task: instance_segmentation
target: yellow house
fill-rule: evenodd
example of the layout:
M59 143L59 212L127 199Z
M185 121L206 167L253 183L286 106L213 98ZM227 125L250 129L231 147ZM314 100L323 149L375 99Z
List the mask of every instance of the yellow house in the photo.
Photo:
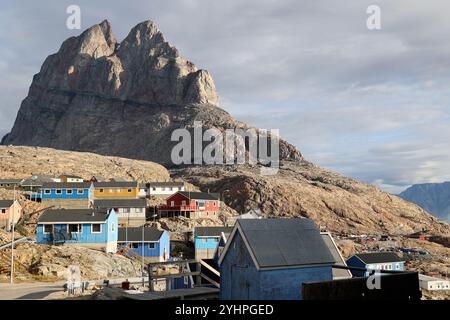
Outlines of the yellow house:
M80 183L84 182L84 179L82 177L71 175L60 175L58 178L61 182L66 183Z
M135 181L110 181L108 182L94 182L91 187L92 191L93 199L115 199L138 198L138 183Z

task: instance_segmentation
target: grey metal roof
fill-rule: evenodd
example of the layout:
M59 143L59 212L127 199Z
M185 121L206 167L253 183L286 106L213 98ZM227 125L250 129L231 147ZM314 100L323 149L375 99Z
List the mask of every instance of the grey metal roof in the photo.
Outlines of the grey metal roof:
M55 182L54 178L50 176L46 175L34 175L30 177L23 180L21 183L22 186L41 186L43 183L48 182Z
M236 222L242 231L247 242L260 268L264 268L285 267L324 264L334 264L335 260L327 247L313 221L309 219L241 219Z
M345 260L343 258L340 253L338 248L335 244L330 233L324 232L325 233L321 233L322 238L324 241L327 247L334 258L336 262L334 263L337 265L346 266ZM349 270L333 268L332 272L333 274L333 279L340 278L351 278L352 276L351 272Z
M57 209L53 210L48 210L43 213L39 219L37 223L55 223L59 222L64 223L80 222L97 223L102 223L106 221L109 215L106 211L101 210L87 209Z
M226 235L228 235L232 232L233 228L234 227L225 227L219 226L217 227L196 227L194 231L195 236L202 237L220 237L222 232Z
M14 201L15 200L0 200L0 208L9 208L13 205Z
M138 182L136 181L109 181L105 182L94 182L94 187L97 188L133 188L138 186Z
M182 194L190 199L201 200L219 200L219 196L218 196L215 194L200 192L179 191L178 191L178 193Z
M74 183L67 182L69 183L61 182L47 182L42 184L42 188L45 189L72 189L70 188L77 189L89 189L92 183L88 182L72 182Z
M400 262L404 261L396 254L392 252L371 252L367 253L360 253L353 255L357 257L362 261L367 264L380 263L396 262Z
M107 209L114 208L145 208L146 206L146 200L144 199L97 199L99 200L94 200L94 207L103 208L109 208Z
M126 242L124 241L133 242L154 242L158 241L161 237L163 233L163 231L157 229L152 227L136 227L132 228L118 228L118 242ZM144 240L142 240L142 228L144 228Z
M0 179L0 184L20 184L22 180L23 179Z

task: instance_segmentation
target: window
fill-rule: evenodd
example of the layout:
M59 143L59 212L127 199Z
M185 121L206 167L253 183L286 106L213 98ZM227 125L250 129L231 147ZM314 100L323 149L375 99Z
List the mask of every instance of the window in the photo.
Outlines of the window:
M130 188L128 188L127 192L130 193L132 192L132 189Z
M6 213L6 209L1 209L1 213L4 214Z
M122 211L124 213L130 213L130 208L123 208Z
M171 207L174 207L175 206L175 202L173 201L171 201Z
M202 238L202 242L205 243L209 242L208 241L208 238Z
M61 194L62 192L62 190L60 189L56 189L56 194Z
M49 189L45 189L44 192L44 194L50 194L51 192L51 190Z
M101 224L92 224L91 231L91 233L101 233L102 229L101 226L102 228Z
M186 206L186 201L184 199L182 202L182 206Z
M165 187L162 187L161 190L164 191L165 191Z
M136 208L135 211L137 213L142 213L143 209L141 208Z
M400 269L400 264L398 263L397 262L396 267L397 270Z
M67 191L66 189L66 193L69 195L73 194L73 190L72 189L68 189Z
M81 225L82 224L69 224L68 227L68 232L71 233L81 233L82 228Z
M139 243L132 243L132 248L136 249L139 248Z
M154 249L155 247L155 243L149 243L148 246L149 249Z
M104 191L103 187L102 189L101 187L99 190L100 193L103 193Z
M155 191L156 191L156 187L152 187L152 190Z
M43 233L46 234L52 233L53 229L53 225L44 225Z
M84 194L84 190L82 189L78 189L77 192L77 194L81 195Z
M120 189L119 187L117 190L118 193L121 193L122 191L121 187Z
M113 223L111 229L114 233L115 229L115 225Z
M114 191L113 187L112 189L111 187L109 190L109 193L113 193Z
M168 189L171 191L173 191L173 188L171 187Z

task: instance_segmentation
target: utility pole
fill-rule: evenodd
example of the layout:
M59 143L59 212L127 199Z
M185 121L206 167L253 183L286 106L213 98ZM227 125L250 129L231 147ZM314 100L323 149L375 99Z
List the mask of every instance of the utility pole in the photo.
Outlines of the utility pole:
M10 283L13 284L14 282L14 243L15 239L14 234L15 232L14 213L16 206L15 201L16 203L16 187L14 184L14 194L12 210L11 225L12 236L11 249L11 260L10 279Z
M141 250L142 268L142 285L144 288L145 284L145 280L144 267L144 234L145 234L144 231L145 225L143 225L142 228L142 243Z

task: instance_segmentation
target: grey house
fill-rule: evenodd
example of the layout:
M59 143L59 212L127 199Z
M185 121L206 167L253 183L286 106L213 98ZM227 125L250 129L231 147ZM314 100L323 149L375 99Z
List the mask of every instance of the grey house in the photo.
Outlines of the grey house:
M119 226L129 226L133 227L138 226L142 226L146 221L146 208L147 204L145 199L98 199L94 200L93 207L99 209L104 209L109 210L114 209L117 215L119 222Z

